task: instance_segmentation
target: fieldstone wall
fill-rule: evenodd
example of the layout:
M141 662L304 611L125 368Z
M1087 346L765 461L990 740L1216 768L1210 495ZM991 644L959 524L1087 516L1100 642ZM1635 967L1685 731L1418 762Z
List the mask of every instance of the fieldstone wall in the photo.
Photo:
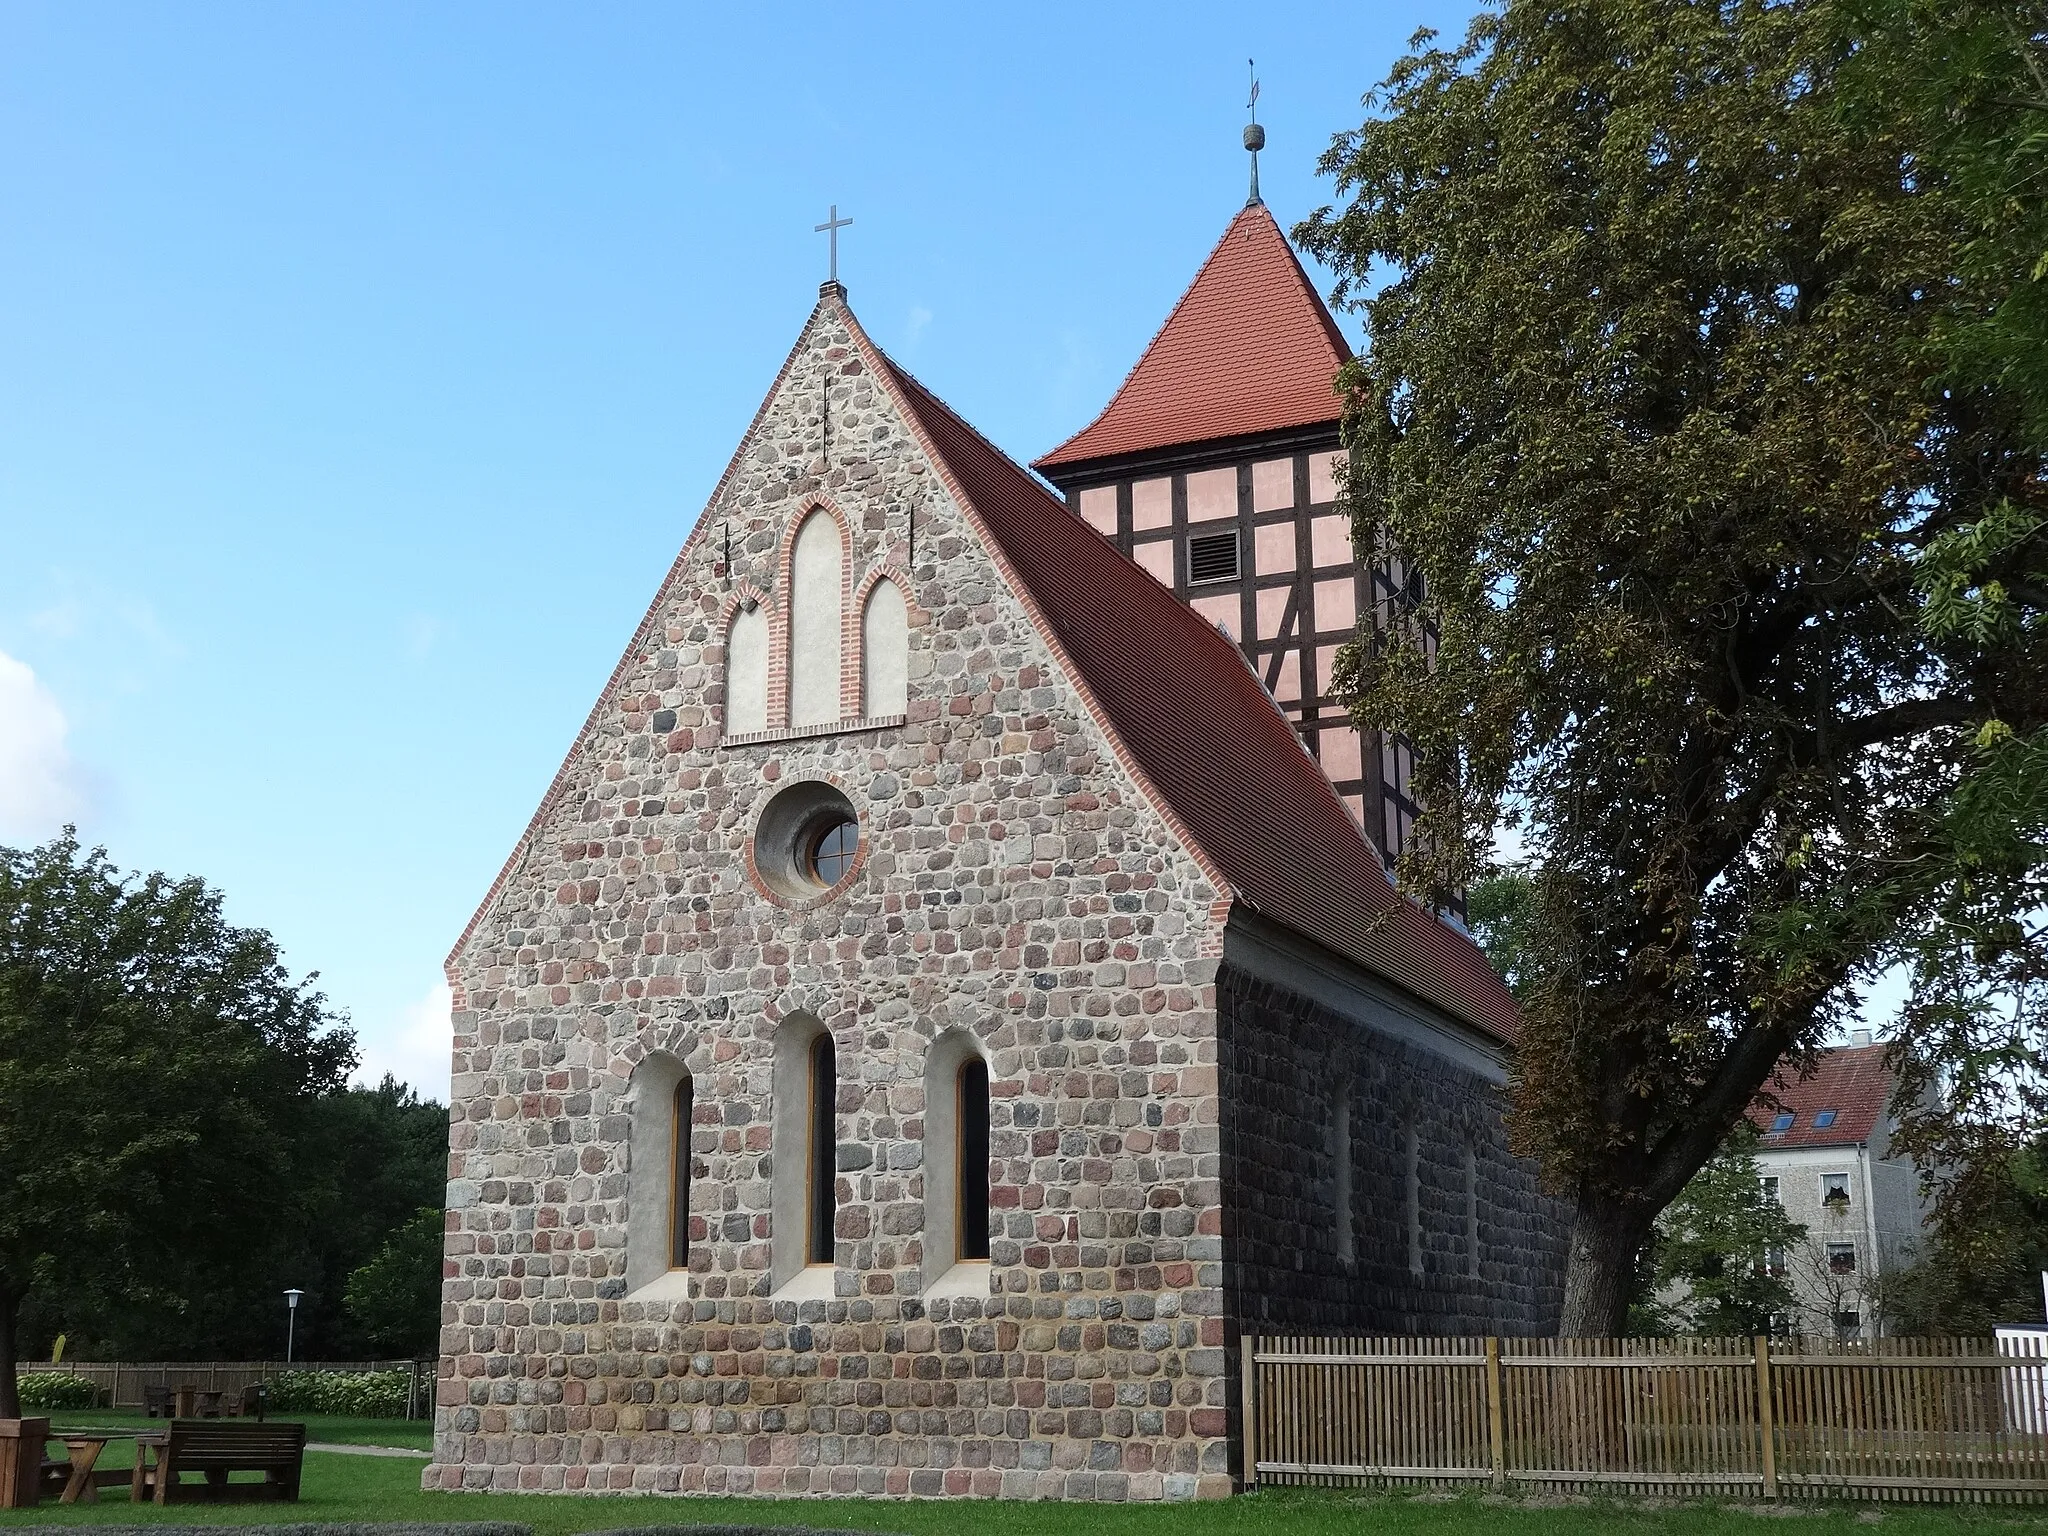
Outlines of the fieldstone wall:
M1227 1286L1233 1330L1381 1335L1538 1335L1553 1331L1561 1303L1570 1210L1539 1192L1534 1166L1508 1151L1503 1124L1504 1091L1478 1073L1270 981L1226 964L1218 981ZM1338 1094L1349 1095L1350 1242L1345 1244L1334 1105Z
M448 1229L436 1448L426 1487L1177 1499L1228 1492L1214 979L1222 945L1212 890L1138 794L870 371L848 314L826 298L559 776L550 800L450 966L457 985ZM905 723L720 745L724 619L743 590L782 603L781 553L794 517L824 497L849 528L848 584L886 566L902 572L912 604L909 713ZM832 1031L839 1059L836 1269L830 1300L771 1296L771 1061L778 1022L802 1010ZM927 1301L921 1295L923 1065L930 1042L948 1028L971 1030L991 1059L993 1204L990 1295ZM629 1301L625 1281L631 1072L653 1050L684 1060L695 1082L689 1295ZM829 901L770 899L748 873L745 844L763 803L781 784L819 776L840 787L862 815L865 863Z

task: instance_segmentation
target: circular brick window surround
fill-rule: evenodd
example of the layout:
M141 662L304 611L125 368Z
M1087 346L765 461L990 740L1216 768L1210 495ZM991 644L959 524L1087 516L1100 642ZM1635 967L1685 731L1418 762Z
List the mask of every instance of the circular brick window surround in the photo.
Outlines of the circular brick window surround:
M778 790L764 808L746 852L749 870L758 886L777 904L807 906L831 899L851 882L865 861L867 846L854 805L837 787L825 781L798 781Z

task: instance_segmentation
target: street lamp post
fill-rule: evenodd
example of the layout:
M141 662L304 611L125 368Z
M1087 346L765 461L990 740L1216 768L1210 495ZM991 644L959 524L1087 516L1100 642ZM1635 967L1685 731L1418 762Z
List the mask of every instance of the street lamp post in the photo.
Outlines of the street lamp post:
M288 1365L293 1361L296 1311L304 1291L292 1287L284 1292L288 1310L288 1327L286 1361Z

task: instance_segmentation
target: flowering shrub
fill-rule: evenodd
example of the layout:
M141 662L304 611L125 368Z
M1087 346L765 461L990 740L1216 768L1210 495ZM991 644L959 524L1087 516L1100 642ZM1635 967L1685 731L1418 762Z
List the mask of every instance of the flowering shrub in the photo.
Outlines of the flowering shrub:
M281 1373L269 1381L267 1411L271 1413L317 1413L356 1417L397 1418L404 1416L410 1374L403 1369L377 1372L340 1372L296 1371Z
M19 1399L24 1409L66 1410L98 1407L99 1390L88 1378L69 1372L37 1372L22 1372L18 1378Z

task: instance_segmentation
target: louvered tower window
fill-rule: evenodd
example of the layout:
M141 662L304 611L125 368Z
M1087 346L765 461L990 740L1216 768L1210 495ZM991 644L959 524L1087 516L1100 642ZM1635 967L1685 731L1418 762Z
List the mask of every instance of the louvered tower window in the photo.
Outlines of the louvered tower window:
M1234 531L1190 537L1188 541L1188 580L1190 585L1239 579L1238 534Z

